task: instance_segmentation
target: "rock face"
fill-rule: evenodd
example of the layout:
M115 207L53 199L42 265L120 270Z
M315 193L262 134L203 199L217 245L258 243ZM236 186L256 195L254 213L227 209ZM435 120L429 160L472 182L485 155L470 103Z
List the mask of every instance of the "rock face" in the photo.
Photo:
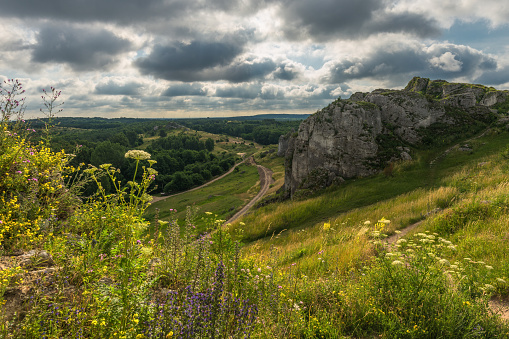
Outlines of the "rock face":
M298 189L314 186L326 186L347 178L367 176L378 172L390 162L400 159L405 160L411 159L409 146L422 144L428 129L463 123L489 123L495 119L496 108L508 109L509 103L509 92L497 90L480 85L455 84L440 80L433 80L416 77L402 90L391 90L381 89L368 93L356 93L346 100L338 99L323 109L302 122L297 133L280 138L280 153L285 152L285 191L291 195Z
M289 140L292 134L296 133L292 130L292 131L288 133L285 135L281 135L278 142L278 149L277 154L280 158L281 157L285 156L289 144Z

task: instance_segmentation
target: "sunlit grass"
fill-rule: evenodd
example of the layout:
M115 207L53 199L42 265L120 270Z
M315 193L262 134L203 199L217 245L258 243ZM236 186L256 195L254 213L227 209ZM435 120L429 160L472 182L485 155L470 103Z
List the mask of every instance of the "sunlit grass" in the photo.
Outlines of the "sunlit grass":
M482 139L478 143L479 147L486 147L485 151L465 156L464 152L456 151L451 152L446 159L448 166L440 164L440 168L432 168L411 164L396 165L396 178L385 178L381 176L358 180L344 187L328 191L319 196L303 200L293 200L264 207L243 219L244 226L233 225L232 229L242 229L242 235L247 244L244 250L247 256L269 257L276 248L281 257L283 266L293 262L307 275L319 270L324 265L317 259L325 256L317 254L323 250L324 235L321 230L324 222L330 222L333 230L325 253L334 253L327 268L332 271L344 271L362 262L372 251L368 236L379 217L383 216L392 221L384 231L391 234L420 220L428 219L419 229L433 229L432 224L437 216L445 216L454 208L460 208L475 201L486 204L494 200L500 205L507 202L509 191L507 164L496 151L506 142L507 135L502 135L501 139L490 145L484 143ZM396 195L397 191L389 189L393 197L382 201L351 209L352 202L357 198L357 203L367 202L357 197L366 195L363 189L368 181L372 185L370 190L382 190L387 187L387 182L393 182L397 179L408 178L408 172L412 167L422 174L433 174L434 187L426 188L418 186L406 193ZM493 234L493 231L480 232L480 228L496 224L499 217L503 225L505 216L498 214L491 219L470 221L464 229L477 229L466 236L455 235L454 239L461 243L461 238L472 239L484 237L484 233ZM500 258L507 256L504 250L485 249L485 253L490 251ZM493 241L500 245L500 238L507 234L497 233ZM479 249L483 248L482 242L477 242ZM493 135L485 138L494 141ZM503 232L504 227L498 226L499 231ZM443 171L447 176L440 176Z
M159 209L159 219L166 220L172 215L174 210L178 210L176 216L179 220L184 220L186 216L186 207L189 206L199 207L198 219L196 219L196 223L200 230L204 230L206 222L200 218L203 217L205 212L212 212L220 219L226 220L233 215L253 197L257 194L259 187L259 175L256 167L251 165L243 164L238 167L234 172L204 188L170 197L152 204L148 208L145 215L150 221L154 218L156 213L156 209Z

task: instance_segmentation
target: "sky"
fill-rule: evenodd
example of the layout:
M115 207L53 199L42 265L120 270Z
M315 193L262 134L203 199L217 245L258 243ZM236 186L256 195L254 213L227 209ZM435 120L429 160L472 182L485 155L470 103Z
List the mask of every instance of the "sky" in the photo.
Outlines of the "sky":
M269 113L314 113L339 97L346 99L355 92L367 92L379 88L401 89L415 76L458 82L479 83L501 89L509 89L509 0L201 0L0 0L0 80L19 79L26 90L26 117L40 116L42 90L52 86L62 92L59 100L64 102L60 116L88 116L154 118L179 118L233 116Z

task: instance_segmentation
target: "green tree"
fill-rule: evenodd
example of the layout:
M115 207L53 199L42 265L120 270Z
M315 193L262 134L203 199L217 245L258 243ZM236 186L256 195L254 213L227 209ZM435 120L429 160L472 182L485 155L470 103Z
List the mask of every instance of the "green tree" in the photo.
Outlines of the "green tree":
M99 143L94 149L91 154L90 160L93 165L98 166L105 163L109 163L118 168L119 168L124 164L125 158L124 156L125 152L125 148L119 144L115 143L111 143L110 140Z
M206 138L205 144L206 148L209 152L213 151L214 147L214 143L213 139L209 138L207 140Z

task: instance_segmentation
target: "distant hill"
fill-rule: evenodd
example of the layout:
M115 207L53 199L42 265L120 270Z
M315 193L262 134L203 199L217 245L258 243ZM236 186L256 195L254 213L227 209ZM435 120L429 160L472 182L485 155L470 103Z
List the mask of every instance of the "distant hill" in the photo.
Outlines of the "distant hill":
M238 120L263 120L267 119L280 120L303 120L309 117L312 114L257 114L259 115L247 116L235 117L227 118L223 118L221 119Z
M107 128L118 128L130 124L134 124L142 122L168 120L229 120L233 121L260 120L276 120L280 121L297 120L303 120L309 117L311 114L257 114L259 115L247 116L228 117L180 118L127 118L123 117L119 118L89 117L58 117L53 119L54 123L58 123L62 127L87 128L98 128L102 129ZM28 119L32 126L43 126L46 118L40 119Z

